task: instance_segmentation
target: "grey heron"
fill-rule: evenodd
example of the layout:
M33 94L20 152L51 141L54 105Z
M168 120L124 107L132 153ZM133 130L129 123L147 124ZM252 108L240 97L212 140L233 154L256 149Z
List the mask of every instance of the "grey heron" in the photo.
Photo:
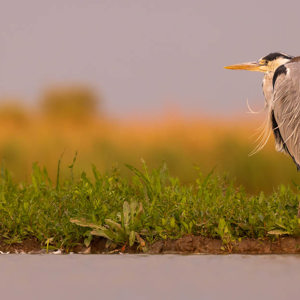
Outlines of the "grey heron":
M260 150L266 143L272 130L275 138L275 144L276 150L290 155L297 167L298 171L300 170L300 57L295 57L279 52L269 54L254 62L250 62L227 66L224 68L235 70L244 70L264 72L263 85L263 92L265 99L265 105L267 112L267 118L264 131L261 135L261 141L256 150Z

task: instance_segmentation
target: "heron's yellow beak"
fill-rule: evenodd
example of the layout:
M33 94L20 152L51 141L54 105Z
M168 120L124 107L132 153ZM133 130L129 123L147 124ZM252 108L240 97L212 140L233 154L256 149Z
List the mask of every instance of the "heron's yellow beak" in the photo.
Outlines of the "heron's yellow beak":
M226 69L237 70L245 70L252 71L265 72L267 71L266 66L261 64L257 62L246 62L248 63L244 63L227 66L223 67Z

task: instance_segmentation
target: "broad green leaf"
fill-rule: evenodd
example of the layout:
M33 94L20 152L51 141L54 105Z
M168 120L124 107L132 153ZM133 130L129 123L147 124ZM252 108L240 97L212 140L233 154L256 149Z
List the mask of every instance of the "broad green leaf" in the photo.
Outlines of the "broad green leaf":
M267 234L274 235L283 235L290 234L290 232L281 230L272 230L267 232L269 233Z
M110 234L106 231L108 230L103 231L105 230L97 230L99 229L91 231L91 235L100 236L108 239L113 240L112 236L110 236Z
M76 219L72 218L71 217L70 222L80 226L83 227L88 227L98 229L102 229L103 227L104 226L93 224L95 223L90 223L88 222L84 219Z
M128 231L129 219L130 209L129 205L127 201L125 201L123 205L123 210L124 224L125 230Z
M133 244L135 243L135 232L133 231L131 231L129 237L129 245L130 247L134 245Z
M122 226L118 223L110 219L105 219L105 223L110 227L115 230L121 232L119 231L123 231Z

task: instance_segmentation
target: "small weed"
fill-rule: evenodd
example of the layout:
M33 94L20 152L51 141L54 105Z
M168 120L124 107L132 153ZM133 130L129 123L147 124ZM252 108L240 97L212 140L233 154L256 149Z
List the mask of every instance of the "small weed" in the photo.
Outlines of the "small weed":
M218 227L216 230L216 232L219 236L221 239L223 243L223 246L220 248L223 250L227 249L229 253L231 253L233 248L233 244L235 241L235 240L232 235L228 225L227 225L225 220L223 219L225 218L220 218L219 222Z
M117 213L117 221L110 219L104 219L104 225L100 225L89 223L82 219L71 219L70 221L80 226L93 228L89 236L99 236L103 237L107 239L107 248L114 244L122 246L122 247L128 245L132 247L136 242L141 250L146 251L146 246L145 242L141 237L139 233L135 231L137 227L138 228L140 216L143 211L142 204L138 204L135 202L131 202L129 205L126 200L123 205L123 209L122 212ZM90 238L87 242L88 245L91 240Z

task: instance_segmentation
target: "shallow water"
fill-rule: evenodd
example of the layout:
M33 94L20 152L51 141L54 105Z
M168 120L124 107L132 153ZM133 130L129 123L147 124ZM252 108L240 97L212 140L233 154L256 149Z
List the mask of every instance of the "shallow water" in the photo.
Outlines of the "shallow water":
M1 299L121 299L184 299L188 300L197 299L231 299L250 300L257 299L300 299L300 256L284 255L255 256L235 255L220 256L210 255L192 255L188 256L168 255L147 256L141 255L0 255L1 270L0 275Z

